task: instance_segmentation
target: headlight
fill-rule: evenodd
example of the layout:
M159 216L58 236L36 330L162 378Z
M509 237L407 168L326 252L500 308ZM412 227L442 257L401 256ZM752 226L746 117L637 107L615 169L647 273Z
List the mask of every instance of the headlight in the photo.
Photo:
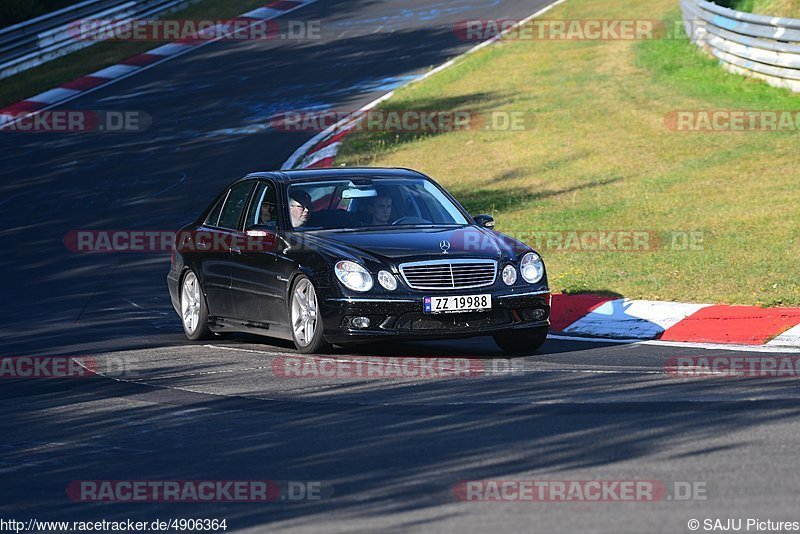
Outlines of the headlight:
M354 291L363 292L369 291L373 286L373 279L369 272L362 266L352 261L340 261L336 263L334 270L337 278L344 286Z
M533 252L531 252L524 255L520 263L520 272L525 281L532 284L538 282L543 278L545 270L544 264L540 256Z
M381 286L390 291L394 291L397 287L397 281L395 277L389 272L385 270L381 270L378 274L378 280Z
M502 278L505 284L509 286L513 285L517 279L517 272L516 268L512 265L506 265L502 272Z

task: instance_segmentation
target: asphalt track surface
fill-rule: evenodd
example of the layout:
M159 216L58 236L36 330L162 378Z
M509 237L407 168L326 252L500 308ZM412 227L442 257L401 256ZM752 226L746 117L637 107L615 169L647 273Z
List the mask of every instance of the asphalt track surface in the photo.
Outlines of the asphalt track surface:
M222 186L247 172L276 168L312 134L277 133L260 127L275 110L325 105L352 110L472 46L455 38L450 24L468 18L523 18L543 6L543 2L455 0L438 2L320 1L289 15L291 19L322 20L322 41L215 43L71 102L69 109L143 110L153 116L153 126L142 134L4 134L0 139L0 240L4 278L2 355L89 355L99 362L123 362L125 372L72 380L7 380L0 387L0 518L55 520L226 518L230 529L321 531L564 532L687 532L688 519L723 518L797 520L798 475L794 469L800 406L796 379L678 378L664 371L669 357L732 354L732 350L653 344L617 344L553 339L537 354L506 360L490 339L364 347L328 356L346 362L374 355L468 357L488 370L476 377L443 379L287 378L275 372L277 360L295 352L285 343L244 335L194 345L184 339L164 286L169 257L158 254L78 254L67 251L61 240L70 229L174 229L192 218ZM64 492L71 480L322 480L332 492L320 501L261 503L75 503ZM458 481L484 479L693 481L707 485L706 500L618 503L527 503L459 502L452 492ZM431 105L445 110L454 104L442 100Z

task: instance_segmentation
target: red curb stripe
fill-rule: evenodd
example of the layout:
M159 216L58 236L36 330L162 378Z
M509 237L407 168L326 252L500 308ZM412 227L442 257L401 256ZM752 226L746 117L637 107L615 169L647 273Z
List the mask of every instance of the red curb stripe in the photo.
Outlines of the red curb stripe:
M10 106L0 109L0 114L15 115L30 113L46 107L46 104L37 102L27 101L18 102Z
M599 295L587 294L569 295L561 294L552 294L551 321L550 331L562 331L572 324L603 304L609 301L616 299Z
M752 306L731 306L719 305L703 308L665 331L660 339L671 341L729 343L752 345L761 345L792 327L800 324L800 308L763 308Z
M305 168L328 168L332 167L335 161L335 157L330 157L324 158Z
M155 62L163 59L170 56L164 56L145 53L129 58L121 63L125 65L136 66L144 66Z
M311 153L318 151L322 149L343 139L347 134L351 133L351 130L345 130L340 132L319 144L314 147L310 152Z
M299 6L304 3L292 0L279 0L263 6L271 9L284 10L288 10Z
M90 76L85 76L61 85L62 88L84 91L100 86L110 81L110 78L105 78Z

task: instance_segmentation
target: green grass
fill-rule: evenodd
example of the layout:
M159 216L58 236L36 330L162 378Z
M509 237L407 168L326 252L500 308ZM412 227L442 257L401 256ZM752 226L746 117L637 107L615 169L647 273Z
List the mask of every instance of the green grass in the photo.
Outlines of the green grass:
M568 292L612 292L634 298L770 305L800 305L800 280L796 258L800 255L800 206L798 132L690 133L667 130L663 118L672 111L709 109L800 110L800 95L727 73L684 38L634 42L504 41L458 61L456 65L422 82L400 90L383 108L525 112L533 120L524 132L474 130L432 134L358 132L346 139L338 162L350 165L378 165L416 167L442 182L472 213L493 212L500 231L516 234L546 231L613 230L651 231L661 237L673 232L700 232L703 237L702 250L673 250L668 247L637 253L544 250L553 289ZM547 18L588 19L675 18L674 0L619 2L615 0L570 0L547 14Z
M800 18L800 0L739 0L733 2L732 8L748 12L765 15L795 18Z
M117 63L130 57L147 51L158 46L159 42L127 42L119 41L99 43L0 81L0 107L14 103L80 77ZM264 0L204 0L185 9L170 14L169 18L188 19L206 19L231 18L265 4Z

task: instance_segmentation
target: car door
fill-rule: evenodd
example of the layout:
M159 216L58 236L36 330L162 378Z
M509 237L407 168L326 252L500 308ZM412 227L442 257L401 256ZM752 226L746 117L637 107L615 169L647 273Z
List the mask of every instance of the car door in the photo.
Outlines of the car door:
M255 184L252 180L235 184L228 192L216 223L208 221L197 237L198 246L208 250L203 254L202 271L210 316L233 318L237 315L231 293L231 280L233 264L233 254L230 246L242 240L241 224L244 212ZM205 242L205 246L199 242Z
M275 183L265 179L258 181L243 223L243 240L233 248L231 290L236 317L241 320L272 324L280 322L282 294L280 294L280 282L276 268L276 250L278 243L278 203ZM265 235L259 236L248 236L245 231L253 229Z
M180 242L189 265L194 263L199 271L205 293L210 316L219 316L224 308L224 301L229 299L230 277L230 267L226 256L222 257L218 254L210 250L209 243L213 242L214 235L217 231L217 226L222 208L230 192L228 189L220 198L201 226L197 227L194 234L187 237L182 237ZM191 248L187 252L186 248Z

